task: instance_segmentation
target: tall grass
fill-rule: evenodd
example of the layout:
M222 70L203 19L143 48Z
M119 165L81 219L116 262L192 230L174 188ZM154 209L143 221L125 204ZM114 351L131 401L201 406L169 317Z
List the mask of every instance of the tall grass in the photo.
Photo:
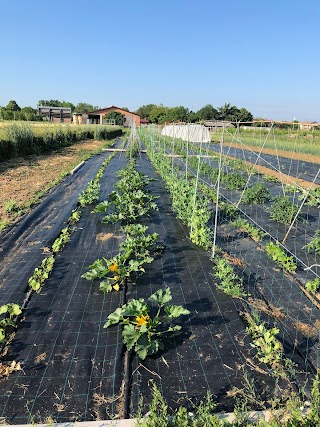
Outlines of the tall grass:
M48 124L34 125L27 123L13 122L15 123L6 124L0 128L0 162L11 158L20 157L32 154L40 154L68 146L80 141L89 139L104 140L110 140L122 134L122 128L115 126L109 126L93 125L73 127L69 126Z

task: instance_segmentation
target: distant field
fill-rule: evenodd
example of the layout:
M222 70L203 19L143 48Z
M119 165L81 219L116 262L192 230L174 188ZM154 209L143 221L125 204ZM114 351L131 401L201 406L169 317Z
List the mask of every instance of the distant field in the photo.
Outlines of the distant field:
M285 151L315 155L320 155L320 131L316 130L312 131L290 130L282 129L269 129L265 128L259 129L244 129L240 128L239 131L236 129L226 130L224 134L224 141L228 143L231 142L243 144L247 144L252 146L283 150ZM211 138L213 142L219 142L222 135L222 131L211 132Z

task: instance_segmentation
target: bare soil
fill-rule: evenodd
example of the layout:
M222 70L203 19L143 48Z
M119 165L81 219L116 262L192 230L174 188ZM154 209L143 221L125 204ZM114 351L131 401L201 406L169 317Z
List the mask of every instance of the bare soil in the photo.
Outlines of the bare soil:
M33 155L22 158L13 159L0 163L0 181L1 185L0 200L0 222L10 223L20 215L25 212L31 201L38 201L40 192L47 191L57 183L57 179L62 178L62 175L69 172L79 163L83 160L83 156L100 150L105 145L105 141L85 141L63 149L51 154L37 156ZM14 203L14 207L10 210L8 202Z

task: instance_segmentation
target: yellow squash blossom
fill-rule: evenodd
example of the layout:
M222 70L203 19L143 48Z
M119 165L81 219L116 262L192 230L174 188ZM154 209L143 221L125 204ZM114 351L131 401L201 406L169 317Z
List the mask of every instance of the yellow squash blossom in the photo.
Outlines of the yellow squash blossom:
M114 286L113 284L113 289L117 291L119 291L120 287L119 284L115 284Z
M116 262L113 264L112 264L109 268L111 272L115 272L118 271L118 263Z
M143 325L148 323L148 321L150 318L148 315L144 316L144 315L140 315L142 316L136 317L135 321L136 320L137 327L141 327Z

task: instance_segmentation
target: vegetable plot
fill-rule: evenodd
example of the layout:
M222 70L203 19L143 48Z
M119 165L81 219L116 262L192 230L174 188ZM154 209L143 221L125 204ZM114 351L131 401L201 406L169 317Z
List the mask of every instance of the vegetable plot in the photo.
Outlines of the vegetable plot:
M132 416L137 412L140 393L145 397L144 406L151 402L150 379L159 386L172 409L183 403L189 408L211 393L218 410L233 410L241 389L248 396L249 408L262 409L276 401L279 406L295 389L294 366L287 362L289 354L294 355L298 370L304 372L303 381L310 373L304 358L295 353L282 327L278 327L267 304L264 312L258 309L258 285L252 285L252 276L247 263L251 255L243 262L225 248L224 236L216 242L214 264L210 260L213 238L212 216L214 212L212 188L204 185L198 189L195 180L162 152L149 148L149 154L162 179L144 155L137 161L128 160L117 154L89 191L80 195L91 204L91 196L100 185L100 194L97 207L83 206L69 215L71 234L63 226L54 247L50 246L55 262L50 275L44 264L42 277L49 275L32 296L25 312L25 321L20 324L8 350L5 361L9 370L13 362L21 363L23 370L11 371L0 394L0 415L10 422L25 423L29 419L21 402L24 398L35 423L50 415L55 421L89 420ZM225 203L224 214L233 210ZM254 234L246 222L241 225ZM245 384L255 384L251 390Z

